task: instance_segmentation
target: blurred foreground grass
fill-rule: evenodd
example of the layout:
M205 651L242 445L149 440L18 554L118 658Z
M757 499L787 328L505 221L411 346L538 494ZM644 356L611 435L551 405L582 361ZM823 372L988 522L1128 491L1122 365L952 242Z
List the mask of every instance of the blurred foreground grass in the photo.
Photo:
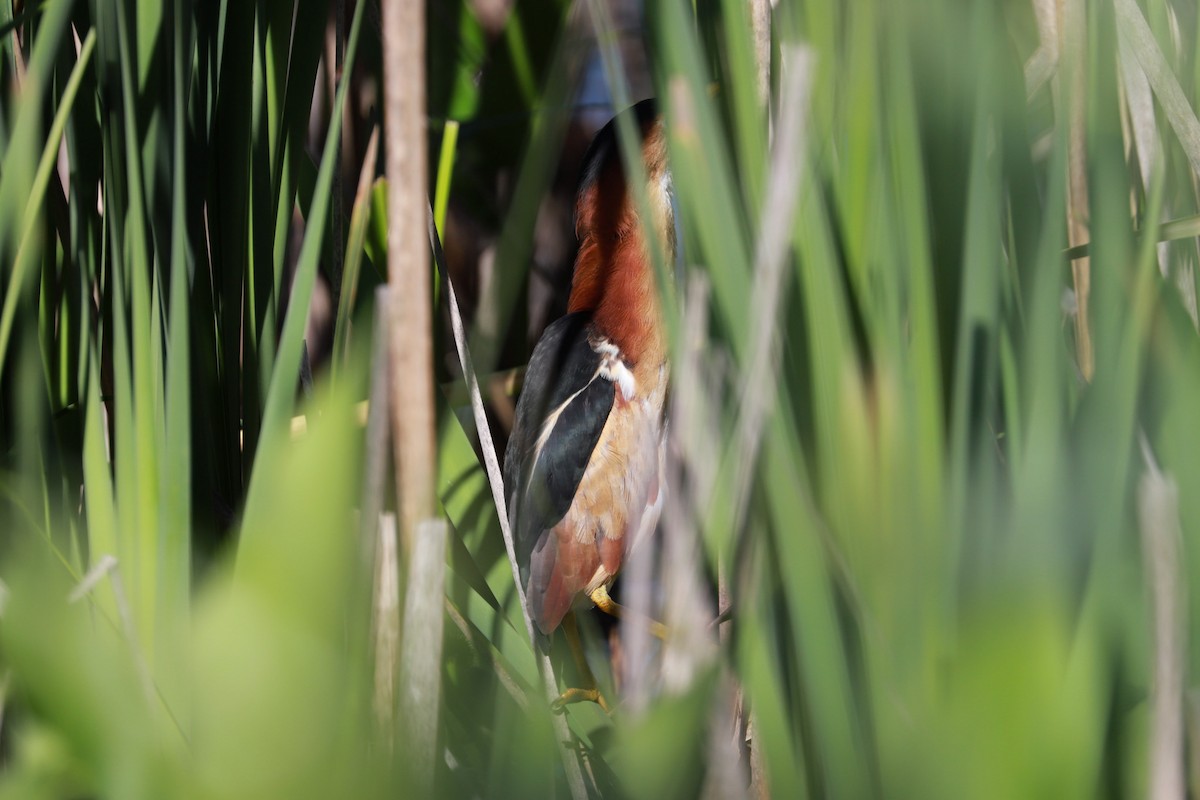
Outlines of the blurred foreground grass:
M1200 17L1194 2L782 1L770 14L770 114L762 107L751 7L741 0L665 1L647 11L648 48L667 124L686 260L669 314L675 335L674 474L654 610L679 632L664 647L626 651L621 706L610 719L588 705L568 712L594 794L660 798L744 793L752 763L775 797L1167 797L1200 789L1196 676L1200 521L1200 343L1197 333ZM392 747L405 720L378 723L372 703L371 569L359 529L369 458L354 406L368 394L371 298L386 248L377 170L335 170L343 118L366 140L377 117L342 108L350 82L318 106L329 122L322 153L305 138L324 58L345 58L339 75L380 78L374 3L344 8L345 52L327 45L327 4L49 1L0 4L0 581L0 797L355 797L404 795L411 764ZM451 531L436 786L447 796L547 796L565 781L468 412L439 396L437 488ZM482 370L498 366L524 287L533 221L551 174L579 24L611 25L604 4L518 4L492 40L468 2L430 10L431 116L484 121L499 101L528 115L515 149L525 153L502 229L489 327L474 332ZM334 366L296 403L305 325L318 273L338 290ZM440 200L477 192L489 145L449 137L436 177ZM710 626L718 584L733 610L719 637ZM606 46L604 59L621 105L621 53ZM297 209L306 231L294 265L286 241ZM750 720L750 758L732 705L742 691ZM485 62L511 80L472 81ZM224 528L233 533L215 555L207 543ZM306 433L288 435L292 415L306 415Z

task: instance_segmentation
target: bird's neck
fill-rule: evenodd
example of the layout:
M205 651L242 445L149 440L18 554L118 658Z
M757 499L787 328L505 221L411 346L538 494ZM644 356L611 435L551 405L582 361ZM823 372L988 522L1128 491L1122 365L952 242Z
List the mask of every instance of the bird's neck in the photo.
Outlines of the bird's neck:
M662 331L660 301L657 283L646 242L640 230L636 227L623 237L604 237L590 236L582 242L576 264L568 311L591 311L595 329L617 346L626 360L635 365L656 369L666 359L666 345Z

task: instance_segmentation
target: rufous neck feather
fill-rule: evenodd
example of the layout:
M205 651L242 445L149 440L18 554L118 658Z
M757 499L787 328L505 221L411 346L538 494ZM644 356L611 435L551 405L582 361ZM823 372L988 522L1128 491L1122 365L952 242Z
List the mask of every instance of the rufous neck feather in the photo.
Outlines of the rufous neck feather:
M665 165L666 151L661 120L643 125L643 156L649 183L652 218L647 226L639 219L615 148L590 178L577 199L576 227L580 242L569 303L569 311L592 311L594 327L620 349L622 356L633 365L644 360L655 368L665 359L658 291L647 238L649 230L656 230L670 250L674 235L669 198L669 173Z
M633 229L618 237L589 236L582 242L576 264L568 311L592 311L594 328L617 346L625 359L635 364L645 359L661 362L664 350L661 334L659 301L656 282L643 234L635 222Z

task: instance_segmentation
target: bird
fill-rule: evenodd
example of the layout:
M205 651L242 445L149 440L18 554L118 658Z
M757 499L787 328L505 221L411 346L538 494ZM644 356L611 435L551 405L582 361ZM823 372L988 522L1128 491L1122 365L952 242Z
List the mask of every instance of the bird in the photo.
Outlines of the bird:
M676 249L675 213L664 123L652 98L625 110L640 138L649 219L641 220L618 143L618 115L597 133L585 156L575 204L575 228L579 242L566 314L547 327L530 356L505 456L504 481L510 523L529 616L540 633L547 638L566 621L568 635L575 633L571 609L589 602L618 617L623 610L607 593L630 551L654 532L664 504L665 410L670 376L660 294L651 248L661 246L670 268ZM572 638L577 660L581 657L577 633Z

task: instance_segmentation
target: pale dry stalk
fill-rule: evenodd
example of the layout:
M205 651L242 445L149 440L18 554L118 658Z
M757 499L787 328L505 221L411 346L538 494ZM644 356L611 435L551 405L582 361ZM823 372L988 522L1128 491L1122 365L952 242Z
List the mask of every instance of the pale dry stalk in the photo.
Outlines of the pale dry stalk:
M432 367L432 299L429 254L425 232L425 218L427 202L427 169L425 119L425 87L424 6L422 0L391 0L383 4L386 150L388 185L388 268L392 317L390 334L391 374L391 410L402 540L405 553L410 551L417 524L434 515L434 417Z
M1151 694L1151 726L1149 740L1147 797L1153 800L1172 800L1185 797L1184 744L1183 728L1185 665L1187 642L1186 586L1180 560L1182 547L1179 517L1179 491L1175 481L1159 469L1143 434L1141 442L1146 468L1139 485L1138 506L1145 576L1150 592L1153 629L1153 682Z
M1068 191L1067 196L1068 242L1071 247L1087 243L1089 218L1086 141L1086 96L1087 84L1085 67L1086 15L1082 0L1057 0L1057 28L1062 69L1056 82L1057 105L1061 111L1065 99L1068 130ZM1071 262L1076 305L1075 322L1077 363L1084 380L1090 382L1094 373L1094 353L1089 320L1090 274L1090 257L1084 256Z
M406 756L416 796L432 796L437 754L444 583L445 522L436 515L435 477L435 425L432 344L432 291L429 250L425 232L427 174L425 91L425 12L423 0L387 0L382 7L385 96L386 166L388 181L388 267L391 309L390 332L390 402L403 559L408 569L400 659L397 716L402 736L401 751Z

